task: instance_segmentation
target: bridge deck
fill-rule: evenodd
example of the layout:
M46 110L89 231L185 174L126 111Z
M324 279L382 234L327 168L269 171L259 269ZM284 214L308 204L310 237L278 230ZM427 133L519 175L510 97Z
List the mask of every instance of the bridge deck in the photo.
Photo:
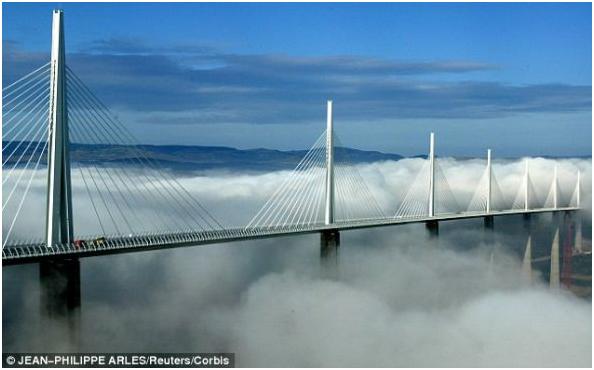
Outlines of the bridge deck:
M578 207L566 207L564 208L548 208L529 210L514 210L486 213L466 213L438 215L434 217L402 218L368 219L344 222L337 222L331 225L320 224L304 226L296 225L291 225L284 227L276 227L241 229L230 229L196 232L183 232L179 233L107 238L101 243L88 241L85 245L63 244L49 248L42 244L10 246L4 247L2 253L2 266L31 263L54 258L66 258L85 257L134 252L231 242L319 232L326 230L349 230L435 221L445 221L487 217L544 213L551 212L578 211Z

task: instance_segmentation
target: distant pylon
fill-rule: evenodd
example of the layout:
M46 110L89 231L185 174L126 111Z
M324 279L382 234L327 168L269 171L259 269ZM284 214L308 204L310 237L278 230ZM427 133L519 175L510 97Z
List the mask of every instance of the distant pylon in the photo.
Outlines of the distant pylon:
M553 188L553 208L556 209L558 208L558 168L557 164L555 164L554 169Z
M524 210L527 211L529 210L529 166L528 159L526 159L525 162L524 186Z
M576 207L579 208L580 206L580 202L581 184L581 172L579 169L577 174L576 193Z
M429 163L430 170L429 185L429 196L428 213L429 217L435 217L435 159L434 144L435 146L434 134L432 131L430 134L430 140Z
M334 160L333 115L332 106L333 108L333 102L329 100L327 103L327 118L326 141L326 190L325 213L325 224L329 225L334 223Z
M486 213L490 213L491 211L491 200L492 188L491 190L492 184L492 178L491 157L491 149L487 149L487 190L486 209Z

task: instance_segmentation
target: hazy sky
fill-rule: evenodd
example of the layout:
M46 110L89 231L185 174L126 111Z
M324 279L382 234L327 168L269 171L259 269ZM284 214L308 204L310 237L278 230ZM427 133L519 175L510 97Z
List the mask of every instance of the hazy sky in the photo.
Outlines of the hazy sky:
M591 4L107 4L8 4L3 4L3 85L49 60L51 8L62 7L66 14L66 39L69 65L144 142L277 148L281 149L309 147L325 126L325 99L334 99L336 128L345 145L413 155L425 151L428 131L437 132L438 154L481 155L491 146L497 155L582 155L591 153Z

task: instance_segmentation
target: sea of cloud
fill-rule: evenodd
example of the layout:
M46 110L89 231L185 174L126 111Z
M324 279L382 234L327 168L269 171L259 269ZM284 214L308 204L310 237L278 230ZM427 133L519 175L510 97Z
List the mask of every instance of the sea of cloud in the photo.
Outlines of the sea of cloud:
M240 173L225 171L212 171L205 173L184 172L178 181L224 225L230 227L241 227L247 225L250 220L290 175L292 171L281 171L257 173ZM145 201L136 194L126 194L125 187L112 169L115 186L107 178L106 185L101 183L96 172L95 179L99 186L93 186L88 173L76 169L72 171L74 227L76 235L96 235L101 233L97 215L92 209L97 208L107 234L117 233L107 213L100 203L102 197L113 203L107 192L113 193L125 216L132 222L143 221L140 231L154 231L156 214L166 217L179 218L158 199L153 202ZM42 238L45 220L41 217L30 217L45 212L46 170L36 172L33 177L28 194L21 205L19 197L31 176L31 172L16 170L3 184L4 194L11 194L14 184L19 183L9 203L5 201L3 231L5 236L20 205L21 210L9 237L16 240ZM385 215L394 215L409 188L427 161L418 157L396 161L388 161L357 165L357 170ZM591 205L591 160L574 158L555 160L540 158L529 158L530 175L539 204L543 204L550 192L554 166L558 165L560 205L568 204L575 190L577 171L581 170L582 182L582 205ZM476 191L485 168L485 161L481 159L460 160L451 158L440 158L439 163L460 206L459 212L467 208ZM525 165L525 159L495 161L493 165L494 175L504 197L509 203L523 193L521 188ZM152 178L132 172L129 182L134 184L133 190L143 191L143 181L150 187ZM122 218L118 218L117 208L113 207L112 215L120 227L120 233L134 233L140 230L128 230ZM134 207L134 212L126 210L118 192L123 193ZM353 203L364 203L367 199L356 199L348 200ZM94 205L89 196L89 189L93 193ZM82 177L86 178L88 190ZM157 186L168 186L164 183Z
M523 278L520 258L526 235L514 234L504 227L496 227L496 238L485 240L481 221L452 224L441 233L437 243L428 237L422 224L343 233L336 271L328 275L328 265L320 263L318 235L311 235L86 259L82 259L82 303L79 348L85 351L224 351L236 353L239 366L537 366L591 366L591 301L578 298L564 289L553 291L537 275L532 283ZM49 323L39 317L37 265L3 268L3 351L43 351L72 349L65 324L59 321ZM182 184L228 225L244 225L285 178L288 171L256 174L217 173L183 176ZM388 213L424 162L420 158L369 164L357 166L372 192ZM470 199L484 168L484 161L446 159L440 161L452 188L458 190L461 199ZM558 160L562 191L571 193L578 167L582 172L583 204L591 204L591 161L579 159ZM517 193L524 167L521 160L497 161L493 167L503 192L512 197ZM552 177L553 160L536 158L529 161L535 189L546 197ZM24 234L44 225L32 203L22 212L30 227L14 230ZM43 205L45 184L41 175L33 183L31 196ZM78 211L77 228L96 227L92 216ZM584 212L584 225L591 223L591 211ZM148 204L141 212L158 212Z

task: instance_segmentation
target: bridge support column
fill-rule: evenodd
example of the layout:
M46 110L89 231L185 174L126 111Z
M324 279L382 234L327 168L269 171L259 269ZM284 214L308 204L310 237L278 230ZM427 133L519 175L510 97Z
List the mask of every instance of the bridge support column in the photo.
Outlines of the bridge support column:
M326 141L326 179L325 220L325 225L332 225L334 222L334 174L333 119L332 101L327 101L327 118ZM325 230L321 232L321 248L320 253L323 265L327 265L332 264L337 265L338 252L338 248L340 244L340 235L338 230Z
M581 215L579 211L577 211L575 216L575 230L574 249L575 249L577 253L582 253L583 249L582 226L582 220Z
M53 10L51 57L50 99L48 126L48 178L46 218L46 248L53 248L59 244L73 243L73 230L71 180L70 171L68 118L66 97L67 93L63 10ZM42 315L47 323L57 321L67 323L71 348L77 348L81 301L80 286L80 264L78 258L47 261L40 263L40 301Z
M334 176L333 117L332 100L327 101L327 118L326 141L326 180L325 216L324 221L326 226L334 224L334 195L335 191ZM336 277L337 273L338 259L338 250L340 243L340 235L339 230L323 230L320 235L321 245L320 253L322 264L324 268L323 274Z
M426 221L425 226L426 228L430 237L437 237L439 234L439 224L437 220Z
M526 236L526 244L524 248L524 252L522 264L522 275L526 281L531 282L533 277L532 258L532 246L533 242L532 231L532 219L531 214L523 214L522 219L523 221L522 226L523 224L524 233L521 234Z
M494 222L494 217L492 216L487 216L485 217L484 218L484 238L483 240L486 245L490 245L493 246L495 241Z
M40 301L42 318L49 323L56 321L61 323L66 322L70 349L74 350L78 347L79 341L80 319L81 296L80 281L80 262L78 258L71 259L53 260L41 262L39 272L41 297Z
M430 134L429 163L429 188L428 211L428 217L435 217L435 137L433 131ZM425 223L426 228L431 239L438 236L439 232L439 225L437 220L430 220Z
M532 269L532 235L529 235L527 241L524 253L522 265L522 273L523 277L528 283L532 283L532 274L533 276Z
M549 285L551 289L558 289L560 285L560 263L559 259L560 247L560 236L559 217L556 213L553 216L553 221L555 224L555 231L553 237L551 248L550 257Z
M491 213L492 189L492 176L491 153L491 149L487 149L487 175L486 194L487 192L486 201L486 212L487 214ZM494 245L494 217L491 215L487 215L489 216L484 217L484 238L483 240L486 245Z
M324 260L334 259L337 257L338 251L340 244L340 234L338 230L326 230L321 233L321 258Z
M340 234L338 230L326 230L321 232L320 237L321 244L320 253L322 268L322 276L333 279L338 278L338 263L340 240Z
M492 216L488 216L484 217L484 226L486 230L493 231L494 229L494 217Z
M561 254L560 279L560 283L570 289L572 285L572 273L573 271L572 260L574 249L574 242L575 238L574 231L574 219L572 213L568 211L564 212L563 225L564 235L562 243L563 243L563 248Z

